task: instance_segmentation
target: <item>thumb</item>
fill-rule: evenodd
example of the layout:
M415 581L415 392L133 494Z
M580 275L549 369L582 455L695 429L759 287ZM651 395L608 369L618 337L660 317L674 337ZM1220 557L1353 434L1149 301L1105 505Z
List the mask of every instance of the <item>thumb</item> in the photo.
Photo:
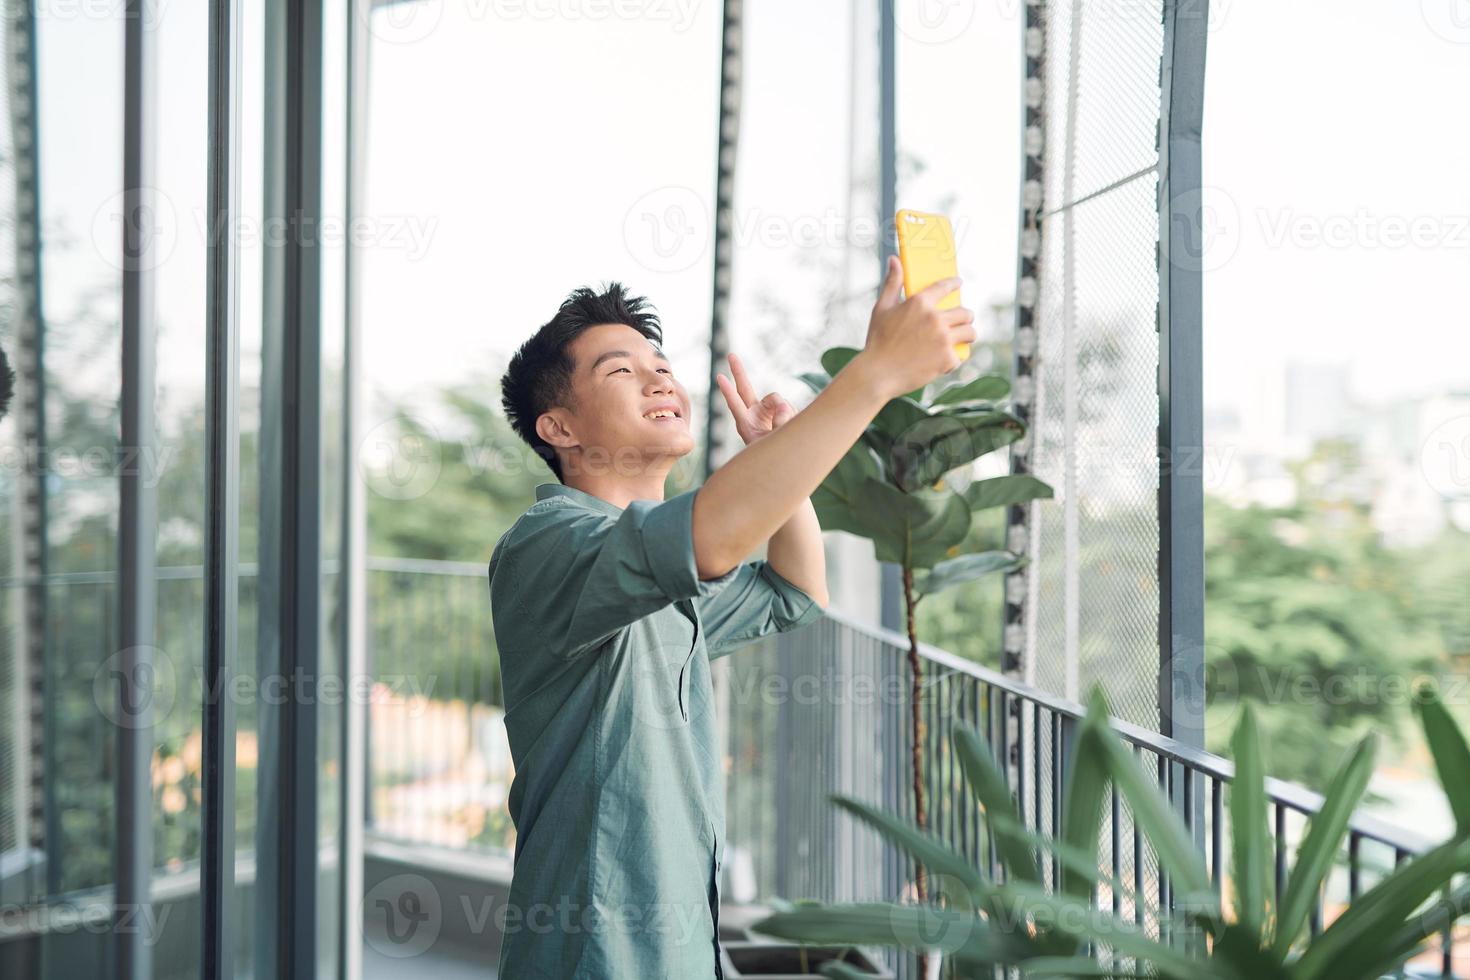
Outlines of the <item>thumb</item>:
M898 304L898 294L902 284L902 268L898 257L889 255L886 274L875 308L881 310L887 309Z

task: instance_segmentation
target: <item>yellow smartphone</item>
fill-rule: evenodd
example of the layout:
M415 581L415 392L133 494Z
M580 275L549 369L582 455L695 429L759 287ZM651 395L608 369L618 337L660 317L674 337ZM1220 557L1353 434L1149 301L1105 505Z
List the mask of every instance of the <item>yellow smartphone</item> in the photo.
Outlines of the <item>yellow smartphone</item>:
M900 208L895 217L898 249L903 270L905 297L911 296L936 281L958 275L956 249L950 220L943 215ZM942 310L960 306L960 294L957 288L937 303ZM962 360L968 359L971 344L956 343L954 348Z

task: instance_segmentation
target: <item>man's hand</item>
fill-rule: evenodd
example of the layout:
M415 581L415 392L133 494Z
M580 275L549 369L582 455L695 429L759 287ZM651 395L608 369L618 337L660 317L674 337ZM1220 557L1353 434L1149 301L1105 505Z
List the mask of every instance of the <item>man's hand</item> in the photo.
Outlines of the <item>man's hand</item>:
M902 268L897 256L890 256L886 277L871 316L865 347L858 357L868 362L890 398L919 388L958 367L961 361L953 345L976 341L973 312L963 306L941 311L936 304L960 286L960 278L952 277L937 281L900 302Z
M727 355L733 382L723 374L717 374L716 381L734 418L737 432L747 446L770 433L795 415L795 409L778 393L772 392L758 399L741 362L733 352Z

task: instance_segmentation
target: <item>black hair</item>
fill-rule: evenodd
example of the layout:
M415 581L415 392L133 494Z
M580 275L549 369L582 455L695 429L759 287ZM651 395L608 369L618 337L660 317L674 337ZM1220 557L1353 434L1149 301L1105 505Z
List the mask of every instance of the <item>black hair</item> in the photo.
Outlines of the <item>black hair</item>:
M554 316L515 352L501 381L502 406L514 431L547 463L558 480L564 482L560 461L553 448L535 432L537 418L554 406L567 405L571 395L574 366L567 347L588 328L605 324L623 324L636 330L656 346L662 344L662 330L657 314L644 297L627 295L621 282L604 283L602 293L582 286L569 293Z
M4 351L0 348L0 420L6 415L14 392L15 374L9 363Z

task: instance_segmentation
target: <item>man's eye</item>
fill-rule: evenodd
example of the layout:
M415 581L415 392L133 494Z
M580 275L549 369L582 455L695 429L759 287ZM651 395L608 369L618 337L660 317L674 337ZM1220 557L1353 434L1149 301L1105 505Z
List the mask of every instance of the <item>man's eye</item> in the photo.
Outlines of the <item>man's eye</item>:
M658 370L663 373L672 375L672 371L666 368L658 369Z
M621 367L614 370L611 374L615 374L621 372L627 372L630 370L625 367Z

